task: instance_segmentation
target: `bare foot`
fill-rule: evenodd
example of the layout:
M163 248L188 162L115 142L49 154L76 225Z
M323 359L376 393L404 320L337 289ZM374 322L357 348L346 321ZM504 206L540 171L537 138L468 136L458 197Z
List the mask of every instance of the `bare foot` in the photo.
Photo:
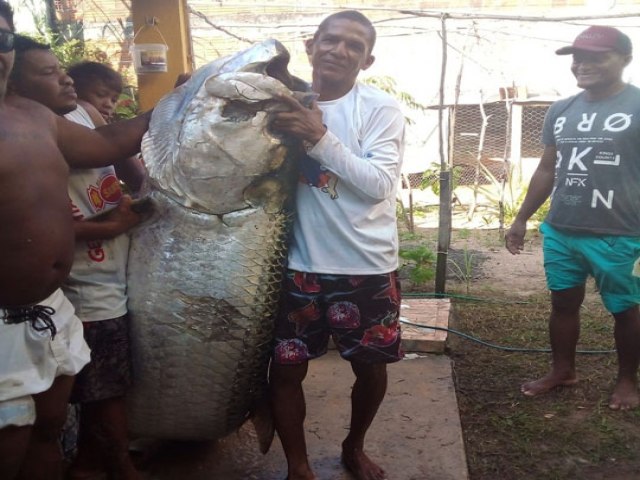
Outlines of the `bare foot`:
M636 408L640 405L640 395L637 386L634 382L630 381L619 380L614 389L609 402L609 408L613 410L628 410Z
M521 392L526 396L536 396L545 393L558 386L569 386L574 385L578 382L575 376L560 376L552 372L537 380L525 383L521 387Z
M386 479L386 475L383 469L372 461L362 450L358 449L348 450L343 448L342 457L342 461L345 466L353 475L358 480L382 480Z

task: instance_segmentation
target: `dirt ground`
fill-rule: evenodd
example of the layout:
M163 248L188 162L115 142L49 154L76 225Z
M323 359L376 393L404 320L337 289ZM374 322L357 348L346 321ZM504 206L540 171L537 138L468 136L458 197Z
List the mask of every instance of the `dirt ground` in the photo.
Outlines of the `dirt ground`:
M496 229L463 228L453 229L448 261L447 293L452 299L453 312L450 327L464 334L499 347L494 348L456 334L450 335L446 353L454 360L454 377L471 480L549 479L620 480L640 479L640 412L611 412L606 405L616 374L617 363L613 348L613 321L602 307L596 290L590 284L582 311L582 328L579 349L589 351L577 357L578 383L576 387L558 389L539 397L527 398L519 393L521 382L542 376L550 365L550 356L546 351L522 352L517 349L549 349L547 328L549 301L542 265L541 238L536 231L529 232L525 249L519 256L512 256L503 246L502 234ZM417 227L416 234L402 233L403 249L425 244L436 250L437 228ZM403 287L408 295L433 291L432 282L422 285L413 284L408 278L412 266L403 267Z
M454 290L493 290L522 297L546 291L544 272L542 262L541 235L534 229L526 234L524 250L518 255L511 255L504 246L504 232L497 228L483 228L480 222L466 222L460 214L454 220L450 246L447 258L447 288ZM401 249L410 249L420 245L425 245L432 249L435 254L437 250L438 232L436 222L431 214L428 220L417 218L413 234L409 233L406 228L401 228ZM405 283L409 291L429 290L433 288L431 284L415 285L407 277L408 273L405 269Z
M450 254L451 260L459 265L464 263L465 256L472 255L473 272L472 285L469 289L486 289L500 291L522 297L526 297L546 290L542 260L541 239L539 234L534 231L529 232L525 240L525 247L521 253L515 256L508 252L504 246L503 235L497 228L487 230L455 230L452 236L452 248ZM464 274L461 282L457 268L448 275L454 287L459 283L465 283Z

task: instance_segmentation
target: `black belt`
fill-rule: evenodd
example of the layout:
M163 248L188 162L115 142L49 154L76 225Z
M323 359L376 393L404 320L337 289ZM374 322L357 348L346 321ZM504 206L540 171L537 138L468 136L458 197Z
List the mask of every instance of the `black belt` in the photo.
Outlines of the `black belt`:
M53 340L57 332L56 326L51 316L55 314L55 310L52 307L40 305L34 305L25 307L0 308L0 313L2 321L6 324L18 324L26 322L30 322L33 329L39 332L47 330L51 332L51 339Z

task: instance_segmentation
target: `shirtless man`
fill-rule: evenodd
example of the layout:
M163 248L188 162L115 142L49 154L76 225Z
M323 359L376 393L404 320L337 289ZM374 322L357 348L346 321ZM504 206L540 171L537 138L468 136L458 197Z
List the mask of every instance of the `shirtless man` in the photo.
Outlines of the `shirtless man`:
M6 98L7 84L14 62L14 30L12 9L6 1L0 0L0 224L0 269L4 274L0 280L0 478L9 480L16 478L33 480L61 478L61 456L57 441L66 413L66 407L75 374L89 361L89 352L82 336L82 327L71 306L59 289L69 272L73 259L75 238L67 188L69 167L88 168L105 165L130 156L138 152L141 138L148 125L149 113L128 121L92 130L64 119L38 103L16 96ZM72 90L62 90L61 95L76 95Z
M129 246L128 231L142 220L142 216L132 210L130 197L123 194L119 180L123 180L131 192L139 190L146 173L139 157L132 157L113 166L88 169L70 169L69 191L76 235L76 252L71 272L61 289L75 309L77 316L83 323L85 341L91 350L91 361L76 377L70 401L79 405L79 430L76 457L67 471L67 479L85 479L105 471L122 480L141 479L129 455L125 395L131 383L131 357L125 281ZM106 65L93 62L83 62L72 68L82 88L61 66L50 46L19 35L15 43L14 67L9 81L8 96L17 95L35 100L68 119L91 128L106 124L122 88L122 80L119 74ZM69 95L71 86L77 93L79 98Z

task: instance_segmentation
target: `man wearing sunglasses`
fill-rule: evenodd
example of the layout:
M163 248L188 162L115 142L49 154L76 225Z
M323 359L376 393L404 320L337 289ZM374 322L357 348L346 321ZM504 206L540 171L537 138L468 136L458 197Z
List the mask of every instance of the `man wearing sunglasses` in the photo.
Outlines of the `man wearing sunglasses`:
M66 415L66 407L75 374L89 361L89 351L83 338L82 326L71 305L59 288L68 275L74 255L74 232L67 191L69 168L94 168L125 159L138 152L141 138L148 125L149 113L128 121L106 126L93 130L67 120L40 104L16 95L7 96L7 86L15 59L13 13L8 3L0 0L0 225L0 269L3 273L0 283L0 479L24 478L32 480L61 478L62 459L57 441Z

